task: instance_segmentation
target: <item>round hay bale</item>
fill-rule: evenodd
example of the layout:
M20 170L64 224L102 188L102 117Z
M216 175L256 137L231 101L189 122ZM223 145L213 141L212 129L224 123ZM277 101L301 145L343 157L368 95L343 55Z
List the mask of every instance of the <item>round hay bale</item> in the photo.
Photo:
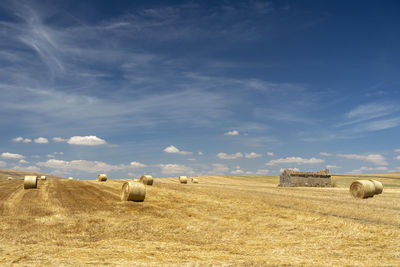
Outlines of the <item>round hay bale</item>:
M187 176L179 176L179 180L181 184L187 184L187 179L188 181Z
M375 188L375 194L381 194L383 190L383 186L381 182L374 180L371 179L370 181L374 184Z
M366 198L373 197L375 193L375 187L374 183L368 180L357 180L350 185L350 192L353 197L358 198Z
M125 182L122 187L121 196L121 201L126 201L143 202L145 198L146 193L146 189L143 183L142 183L130 181L129 182Z
M192 178L192 183L198 183L199 182L197 178Z
M98 174L97 180L100 182L104 182L107 181L107 175L105 174Z
M46 180L47 179L46 176L41 176L40 179L42 180Z
M7 180L12 180L12 177L8 177Z
M153 177L150 175L142 175L139 180L139 182L140 182L146 185L152 185L153 183Z
M73 177L68 177L68 180L73 180Z
M37 187L37 183L38 181L37 176L25 176L24 181L24 189L38 188Z

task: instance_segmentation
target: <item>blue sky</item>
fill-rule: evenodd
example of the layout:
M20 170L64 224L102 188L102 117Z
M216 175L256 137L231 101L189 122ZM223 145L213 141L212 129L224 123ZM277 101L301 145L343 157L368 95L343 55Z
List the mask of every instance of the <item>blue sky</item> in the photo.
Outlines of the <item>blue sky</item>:
M160 177L183 175L277 175L282 168L295 168L306 171L328 168L334 173L364 173L400 171L400 90L400 20L399 1L100 1L2 1L0 5L0 168L39 171L65 176L92 178L99 172L107 172L110 178L136 177L145 173Z

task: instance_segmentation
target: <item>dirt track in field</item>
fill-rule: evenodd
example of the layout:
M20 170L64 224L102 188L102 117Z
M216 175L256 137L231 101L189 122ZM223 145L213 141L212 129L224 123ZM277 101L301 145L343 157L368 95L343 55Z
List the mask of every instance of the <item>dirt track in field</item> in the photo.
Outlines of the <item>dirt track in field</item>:
M24 190L21 180L0 180L0 265L53 265L84 266L121 265L125 266L140 265L247 265L326 266L330 265L349 266L400 266L400 189L385 189L383 194L370 199L362 200L353 199L346 188L279 188L271 182L254 181L228 177L199 177L200 184L180 184L176 178L156 179L153 186L147 186L146 200L142 203L120 202L121 179L102 183L95 181L73 181L52 179L39 182L39 189Z

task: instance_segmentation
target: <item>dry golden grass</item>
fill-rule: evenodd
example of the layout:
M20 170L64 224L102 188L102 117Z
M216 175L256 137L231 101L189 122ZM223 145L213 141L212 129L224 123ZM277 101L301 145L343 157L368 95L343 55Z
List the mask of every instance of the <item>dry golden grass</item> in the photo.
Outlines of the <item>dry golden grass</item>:
M96 181L72 181L51 179L39 182L38 189L24 190L20 180L0 180L0 265L104 266L167 265L207 266L211 265L300 266L400 266L400 189L384 188L383 194L365 200L355 199L349 194L348 188L276 188L276 177L200 177L199 184L180 185L176 178L156 179L154 185L146 187L146 199L144 203L120 202L121 185L126 180L111 180L101 184Z

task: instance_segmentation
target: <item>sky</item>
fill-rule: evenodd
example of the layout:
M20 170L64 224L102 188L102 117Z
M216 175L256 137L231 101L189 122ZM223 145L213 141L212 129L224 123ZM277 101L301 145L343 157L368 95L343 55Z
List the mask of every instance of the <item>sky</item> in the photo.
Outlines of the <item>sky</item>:
M400 171L400 5L398 1L116 1L0 1L0 168L43 172L92 180L99 173L107 173L110 179L136 178L149 173L156 177L174 177L180 175L277 175L285 168L313 171L328 168L333 174L391 172Z

